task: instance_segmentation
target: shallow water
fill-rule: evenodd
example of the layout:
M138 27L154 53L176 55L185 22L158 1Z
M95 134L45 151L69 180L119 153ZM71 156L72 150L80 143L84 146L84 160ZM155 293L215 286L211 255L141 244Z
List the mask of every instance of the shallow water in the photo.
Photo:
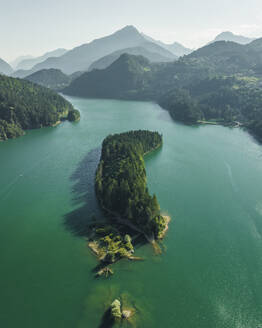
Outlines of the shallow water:
M138 310L132 326L146 328L171 327L182 328L259 328L262 324L262 148L245 131L217 126L190 127L175 123L157 104L108 100L88 100L77 98L68 98L81 112L81 121L73 124L65 122L58 127L29 131L26 136L0 144L0 206L1 210L0 249L1 270L0 275L0 327L11 328L83 328L107 327L101 322L103 313L114 298L121 297ZM165 252L157 257L150 246L140 247L136 253L146 259L142 262L121 261L114 266L115 275L109 280L96 280L92 271L97 262L86 246L84 236L89 219L94 214L99 215L93 188L94 172L98 161L101 142L108 134L127 131L133 129L143 129L156 130L163 133L164 143L163 148L146 157L149 191L157 195L162 210L172 217L170 228L162 246Z

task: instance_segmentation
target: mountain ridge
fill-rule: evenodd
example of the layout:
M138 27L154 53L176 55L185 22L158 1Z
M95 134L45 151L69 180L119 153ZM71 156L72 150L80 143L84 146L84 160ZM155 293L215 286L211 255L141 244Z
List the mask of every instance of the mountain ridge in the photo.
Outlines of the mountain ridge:
M109 66L123 54L127 54L139 56L142 56L146 58L151 62L167 62L172 61L171 59L154 52L149 51L145 46L143 43L140 47L136 47L124 49L119 50L101 58L94 62L90 65L89 70L90 71L94 69L104 69Z
M255 40L255 38L252 38L240 35L235 34L230 31L224 31L217 35L213 41L209 42L209 44L214 42L221 41L230 41L245 45Z
M59 48L45 53L42 55L38 57L36 57L25 59L19 62L16 68L18 70L30 70L36 65L41 62L42 62L48 58L53 57L59 57L66 53L69 50L67 50L63 48Z
M137 56L126 54L122 54L119 58L108 67L103 70L93 70L83 74L72 82L69 87L66 88L62 91L68 95L87 96L86 92L88 89L88 96L102 98L114 98L114 97L122 99L127 98L134 98L139 97L138 93L142 91L146 86L142 84L145 80L144 75L151 72L151 65L149 60L141 56ZM132 90L136 90L140 90L134 94ZM106 79L107 83L103 83Z
M129 25L118 31L110 35L100 38L94 40L89 43L83 44L72 49L63 55L57 58L49 58L33 67L34 70L38 70L46 68L56 68L61 70L67 74L71 74L77 71L87 71L90 65L95 61L118 50L139 46L147 41L138 31L134 26ZM171 52L161 47L159 47L157 51L161 54L174 60L177 59Z
M12 67L5 61L4 60L0 58L0 74L3 74L8 75L12 73L13 71Z
M174 42L170 44L165 43L159 40L156 40L151 37L147 35L142 33L143 36L148 40L163 47L168 50L172 52L175 56L179 57L190 54L192 51L193 53L193 49L186 48L185 46L178 42Z

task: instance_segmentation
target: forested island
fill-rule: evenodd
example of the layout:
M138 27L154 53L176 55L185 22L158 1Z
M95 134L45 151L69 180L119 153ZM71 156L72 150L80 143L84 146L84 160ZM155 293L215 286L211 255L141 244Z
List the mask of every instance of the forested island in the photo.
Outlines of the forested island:
M5 140L18 137L25 134L25 130L57 125L62 120L67 119L71 121L78 120L80 117L79 111L73 108L71 104L61 96L54 92L46 88L27 81L0 75L0 140Z
M133 258L134 247L130 233L134 232L144 236L147 242L152 242L163 237L168 225L168 218L161 215L159 204L155 195L151 196L148 192L145 166L143 156L148 153L162 146L163 141L161 135L157 132L153 132L142 130L110 135L104 139L102 146L101 157L96 173L95 183L96 193L99 203L107 219L106 224L96 227L94 236L91 239L89 245L97 254L102 261L106 263L112 263L121 258Z

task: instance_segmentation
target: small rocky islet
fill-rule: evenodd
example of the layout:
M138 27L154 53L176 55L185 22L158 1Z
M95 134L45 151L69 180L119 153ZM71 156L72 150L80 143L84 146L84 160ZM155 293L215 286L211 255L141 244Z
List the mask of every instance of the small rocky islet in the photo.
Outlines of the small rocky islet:
M119 299L115 299L110 306L110 314L111 318L115 321L120 320L127 320L133 316L135 312L135 309L131 308L124 308Z

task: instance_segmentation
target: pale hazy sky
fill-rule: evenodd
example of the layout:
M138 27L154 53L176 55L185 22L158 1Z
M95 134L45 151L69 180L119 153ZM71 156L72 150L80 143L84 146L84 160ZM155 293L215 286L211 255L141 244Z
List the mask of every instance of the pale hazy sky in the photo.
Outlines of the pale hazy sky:
M214 38L218 33L228 30L236 33L254 37L262 37L262 0L257 0L0 0L0 57L8 61L12 60L18 56L29 54L37 56L54 49L62 47L69 49L92 40L109 34L127 25L134 25L139 31L166 42L178 41L189 47L199 47Z

